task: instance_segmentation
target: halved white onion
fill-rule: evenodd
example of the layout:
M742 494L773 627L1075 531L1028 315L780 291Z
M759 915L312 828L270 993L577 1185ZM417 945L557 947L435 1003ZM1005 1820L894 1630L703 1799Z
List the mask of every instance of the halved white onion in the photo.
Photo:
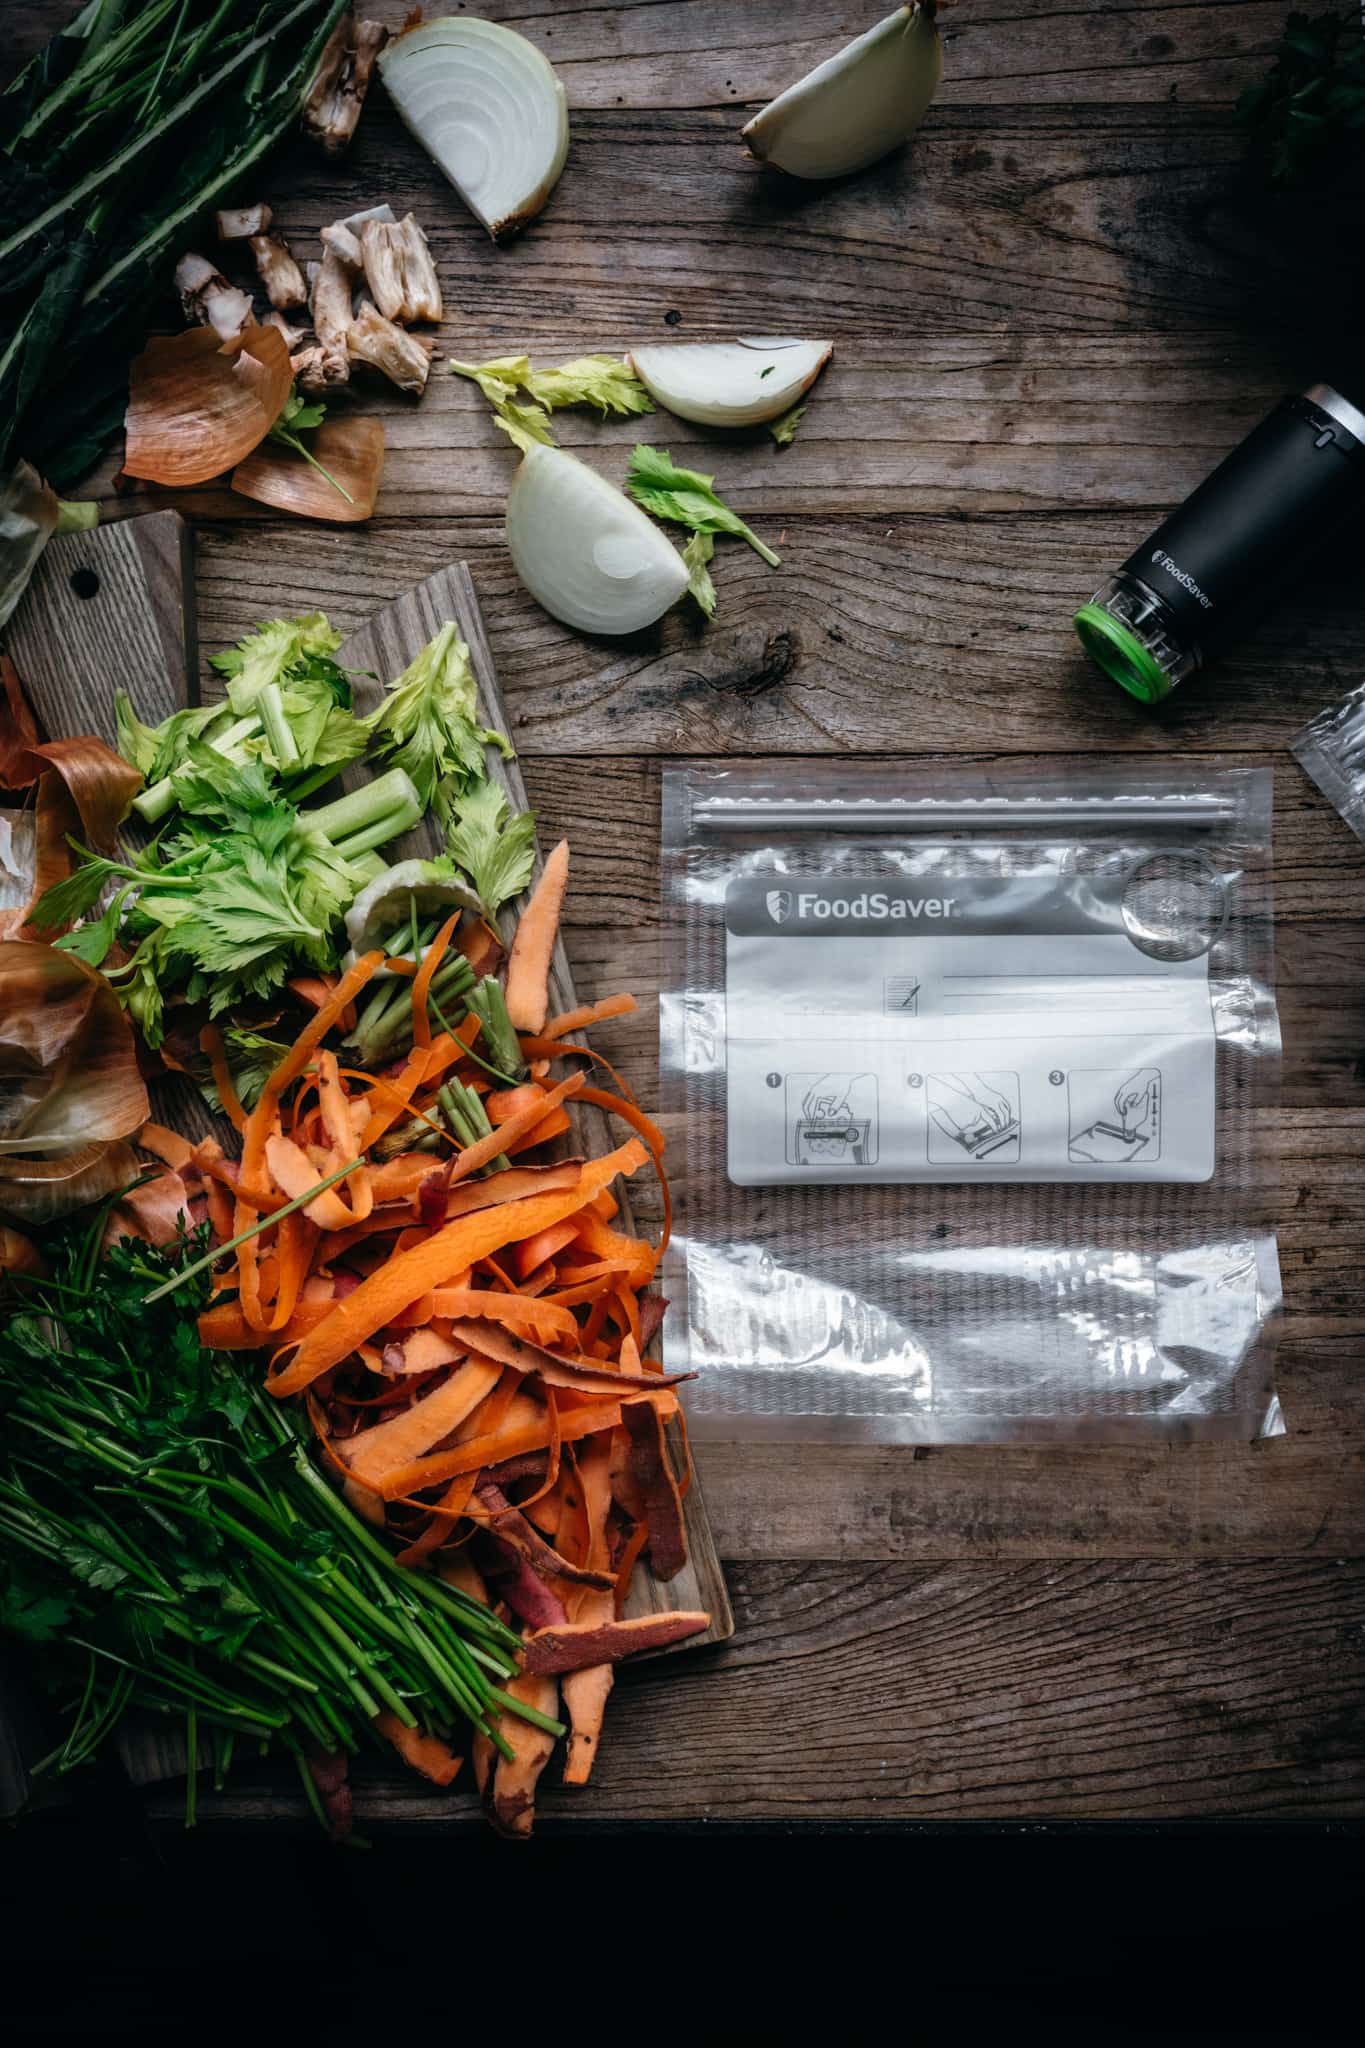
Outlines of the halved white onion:
M526 588L553 616L578 629L605 634L625 634L650 625L682 597L688 586L688 571L675 547L638 506L599 474L561 448L531 444L518 467L508 498L506 536L515 568Z
M680 418L726 428L772 420L785 411L810 387L832 352L832 342L756 337L729 342L649 346L631 351L626 359L655 401Z
M917 0L917 4L904 6L817 67L763 108L741 131L753 154L797 177L815 180L836 177L865 167L908 140L924 116L942 75L942 49L935 22L934 0Z
M548 60L525 36L494 22L447 15L413 27L390 41L377 60L381 75L403 122L436 162L468 206L495 238L516 232L542 209L563 168L569 142L565 91Z

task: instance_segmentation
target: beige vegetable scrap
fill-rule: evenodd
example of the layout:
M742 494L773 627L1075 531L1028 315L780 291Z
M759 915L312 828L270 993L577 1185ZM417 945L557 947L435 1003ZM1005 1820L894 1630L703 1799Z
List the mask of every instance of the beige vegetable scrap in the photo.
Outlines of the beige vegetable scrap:
M269 205L262 203L254 206L220 210L216 214L217 235L220 241L229 242L248 239L253 236L266 233L271 224L273 216Z
M295 379L301 391L311 397L325 396L339 381L335 373L335 361L320 345L313 343L291 352L290 365ZM349 376L349 359L345 366Z
M355 130L376 60L390 33L385 25L371 21L357 21L352 10L342 17L324 49L305 104L302 120L303 132L319 142L328 154L337 154L348 145Z
M430 370L430 354L421 342L382 314L375 305L367 302L359 308L348 329L347 345L351 358L363 361L377 369L400 388L419 396L424 391Z
M359 273L363 267L363 257L361 243L351 226L342 220L320 230L320 237L325 252L331 252L353 275Z
M442 295L427 239L411 212L400 223L366 222L362 231L363 258L366 279L380 312L389 320L439 322L443 315Z
M334 227L323 231L324 256L312 281L310 304L320 363L309 365L310 373L318 380L309 384L310 390L345 383L349 378L348 330L351 324L353 281L359 269L359 245L347 230Z
M264 289L272 307L281 313L307 305L308 293L303 276L284 239L277 234L259 233L249 237L250 245Z
M177 265L174 278L186 320L190 323L211 326L224 342L234 340L254 317L252 303L248 294L230 283L208 260L194 252L187 252Z
M291 324L283 313L272 309L262 320L261 325L275 328L284 339L291 355L303 346L306 338L306 330Z

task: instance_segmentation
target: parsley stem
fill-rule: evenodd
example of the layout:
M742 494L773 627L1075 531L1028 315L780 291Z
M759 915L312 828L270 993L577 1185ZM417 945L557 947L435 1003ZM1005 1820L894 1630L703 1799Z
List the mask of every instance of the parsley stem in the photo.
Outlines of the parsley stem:
M340 482L307 448L299 435L286 428L281 428L278 424L271 429L269 437L287 446L302 456L328 481L349 504L354 505L354 497Z
M144 1307L150 1305L174 1292L199 1273L207 1269L262 1231L305 1206L317 1196L363 1164L364 1160L362 1155L348 1162L301 1195L263 1216L254 1224L183 1269L143 1298Z

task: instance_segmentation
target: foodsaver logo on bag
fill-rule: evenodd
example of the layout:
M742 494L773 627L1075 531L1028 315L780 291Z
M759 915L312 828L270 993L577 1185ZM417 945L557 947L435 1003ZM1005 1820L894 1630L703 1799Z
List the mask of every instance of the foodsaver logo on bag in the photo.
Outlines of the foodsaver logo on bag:
M733 935L774 936L800 940L902 934L955 936L986 932L1121 932L1122 873L1104 880L1067 876L1055 867L1027 876L940 875L915 879L896 874L801 873L776 880L771 871L735 877L726 890L726 926Z
M882 891L864 891L851 895L826 895L813 890L796 892L786 889L767 891L766 902L769 918L778 925L788 922L794 914L802 920L905 921L922 917L949 918L957 907L953 897L894 897Z

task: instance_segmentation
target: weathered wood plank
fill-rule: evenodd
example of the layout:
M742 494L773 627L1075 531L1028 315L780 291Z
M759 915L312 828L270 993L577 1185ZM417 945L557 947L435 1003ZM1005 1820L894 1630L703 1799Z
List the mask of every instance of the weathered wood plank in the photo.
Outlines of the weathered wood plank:
M746 1564L733 1574L740 1632L721 1652L658 1671L623 1672L612 1702L613 1726L586 1798L544 1782L536 1808L547 1824L709 1819L1146 1819L1341 1816L1360 1813L1365 1635L1358 1626L1365 1565L1327 1558L1256 1562L1076 1562L835 1565ZM432 1793L360 1763L356 1812L362 1825L473 1822L469 1795ZM245 1760L227 1797L201 1796L200 1817L300 1816L301 1801L280 1776L267 1780ZM157 1793L151 1811L176 1819L174 1794Z
M360 201L413 209L429 234L447 298L446 345L485 335L518 349L575 329L585 340L615 334L678 334L817 331L900 343L945 334L1195 333L1216 324L1306 337L1314 324L1349 332L1353 284L1338 258L1351 227L1348 206L1270 193L1244 173L1245 139L1227 107L1188 108L1169 101L1149 106L936 107L909 152L826 187L789 182L745 158L730 110L660 112L627 106L579 113L568 167L545 212L510 246L496 249L382 102L368 109L342 177L318 155L292 147L259 182L300 256L315 255L318 230Z
M1230 101L1263 69L1284 20L1281 0L1201 0L1201 4L1150 7L1103 0L1086 7L1041 5L1038 0L995 0L981 19L961 5L942 16L946 66L937 105L1060 102ZM679 0L663 5L604 4L581 0L480 0L481 15L515 27L538 44L560 72L572 110L625 105L650 108L729 107L738 130L754 103L772 96L880 17L876 3L830 7L827 0L791 0L778 11L756 6L749 0ZM6 16L8 53L20 63L75 10L63 0L9 0ZM367 0L366 14L398 27L409 11L406 0Z
M721 609L709 627L679 609L653 630L620 641L592 640L555 623L526 595L512 569L499 528L476 522L413 521L345 535L281 527L200 529L200 632L206 650L229 644L264 615L321 606L345 629L415 579L457 556L470 563L519 748L528 754L923 752L1279 752L1306 719L1339 697L1358 671L1365 592L1344 548L1317 564L1248 641L1153 713L1104 680L1080 652L1069 624L1074 609L1147 531L1143 514L1083 513L968 519L869 515L860 510L831 520L770 519L785 559L776 573L740 542L721 545L715 569Z
M934 335L907 351L864 336L842 340L816 386L794 444L779 451L765 427L732 433L700 428L662 411L642 419L599 421L592 412L563 412L554 423L558 440L621 482L633 442L651 438L691 452L682 459L719 473L726 500L750 517L771 522L799 515L1039 512L1166 507L1182 498L1306 372L1289 353L1214 331L1189 338L1152 333L1139 350L1128 338ZM382 385L358 383L351 399L386 420L387 463L375 520L501 519L517 457L473 384L438 367L419 406ZM268 522L270 515L219 482L176 497L177 504L207 519ZM154 487L114 490L115 452L87 486L114 518L163 497ZM549 363L583 351L582 330L544 338L533 353ZM476 361L505 349L506 337L460 335L458 348ZM590 334L591 346L621 353L641 337L637 330Z
M1263 69L1284 22L1279 0L1151 8L1104 1L1085 7L1042 7L1032 0L993 0L989 10L958 6L942 15L946 66L936 105L1106 101L1230 101ZM572 108L733 106L736 130L757 102L773 96L889 10L870 3L831 7L826 0L795 0L776 11L738 0L686 0L686 4L642 6L483 0L484 14L512 25L538 43L560 72ZM401 22L406 0L379 0L372 10L379 17Z

